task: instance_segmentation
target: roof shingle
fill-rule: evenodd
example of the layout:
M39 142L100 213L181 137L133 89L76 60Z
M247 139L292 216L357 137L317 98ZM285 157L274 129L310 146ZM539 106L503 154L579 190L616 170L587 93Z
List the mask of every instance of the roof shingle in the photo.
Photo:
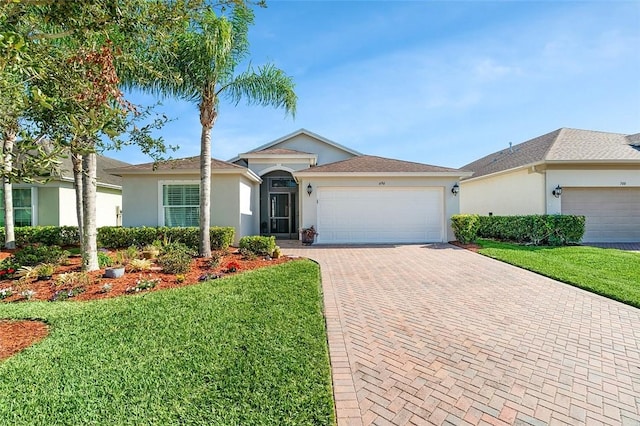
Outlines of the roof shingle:
M609 161L640 161L640 152L632 146L633 135L566 128L562 128L530 140L493 153L468 164L461 168L473 171L473 178L491 174L535 163L550 161L570 162L575 161L592 161L596 162Z
M460 170L456 169L398 160L368 155L361 155L352 158L303 170L302 172L319 173L421 173L444 172L459 172Z
M165 161L156 163L153 162L122 167L115 168L109 171L119 175L123 174L158 171L177 170L192 171L194 170L199 171L200 167L200 156L193 156L195 157L190 157ZM211 164L212 170L233 169L246 170L246 168L224 161L211 158Z

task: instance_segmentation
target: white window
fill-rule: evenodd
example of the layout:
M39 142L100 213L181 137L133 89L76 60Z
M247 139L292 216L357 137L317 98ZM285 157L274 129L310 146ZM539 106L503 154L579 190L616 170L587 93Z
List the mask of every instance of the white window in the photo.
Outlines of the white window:
M171 227L184 227L199 226L199 213L200 209L199 188L199 184L188 183L161 183L162 193L162 209L163 225Z
M31 226L35 225L33 217L32 188L15 188L12 190L14 211L14 224L16 227ZM4 210L4 198L2 190L0 190L0 209ZM0 226L4 226L4 213L0 211Z

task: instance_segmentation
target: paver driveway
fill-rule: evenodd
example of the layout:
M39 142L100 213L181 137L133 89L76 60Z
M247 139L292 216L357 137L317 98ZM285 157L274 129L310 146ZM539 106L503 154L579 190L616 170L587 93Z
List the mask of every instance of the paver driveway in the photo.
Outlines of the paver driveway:
M321 266L338 423L342 425L377 424L640 424L640 310L586 292L447 244L369 247L331 247L287 248L284 253L305 256L318 261Z

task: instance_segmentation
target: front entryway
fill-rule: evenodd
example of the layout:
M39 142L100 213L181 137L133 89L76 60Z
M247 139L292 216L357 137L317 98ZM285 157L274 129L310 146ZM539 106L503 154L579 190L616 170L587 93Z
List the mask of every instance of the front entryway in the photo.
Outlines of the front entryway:
M261 185L261 233L264 235L274 236L281 239L298 239L297 225L298 221L298 186L291 174L285 171L274 171L262 177L263 181Z

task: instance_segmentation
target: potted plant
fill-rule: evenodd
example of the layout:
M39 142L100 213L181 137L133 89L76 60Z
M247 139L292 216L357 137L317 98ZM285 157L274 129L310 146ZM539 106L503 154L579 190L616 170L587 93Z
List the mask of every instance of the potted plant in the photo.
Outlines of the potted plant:
M116 252L116 258L112 266L105 269L104 278L119 278L123 276L125 271L123 252Z
M301 239L303 244L308 245L313 244L316 235L318 235L318 234L314 228L314 226L309 227L311 228L303 228L301 231Z

